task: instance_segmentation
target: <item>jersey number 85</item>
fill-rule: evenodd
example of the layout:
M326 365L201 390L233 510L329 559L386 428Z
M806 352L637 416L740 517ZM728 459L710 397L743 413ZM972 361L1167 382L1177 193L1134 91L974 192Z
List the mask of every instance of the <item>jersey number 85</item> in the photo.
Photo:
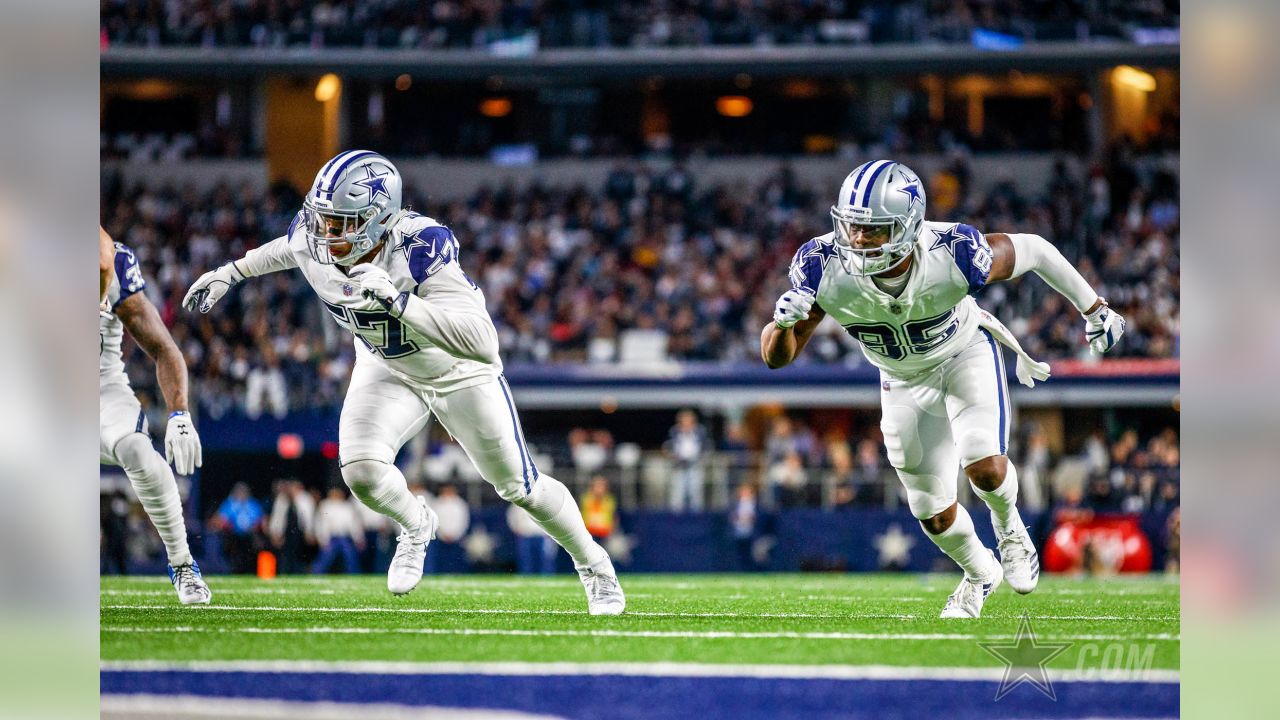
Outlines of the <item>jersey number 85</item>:
M953 309L941 315L905 323L899 328L887 323L852 324L844 327L847 332L871 351L893 360L901 360L909 354L923 355L949 339L958 331L959 321Z

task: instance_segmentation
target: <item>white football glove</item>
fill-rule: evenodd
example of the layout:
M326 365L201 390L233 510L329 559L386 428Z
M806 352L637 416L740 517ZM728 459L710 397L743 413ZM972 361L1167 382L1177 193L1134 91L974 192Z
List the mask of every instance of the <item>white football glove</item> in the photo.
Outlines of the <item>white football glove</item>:
M400 317L407 303L409 294L396 289L389 275L385 270L370 263L363 263L352 268L349 273L349 277L355 281L360 292L366 299L374 300L380 304L394 317Z
M184 411L176 411L170 415L166 429L165 444L166 462L172 463L176 472L182 475L191 475L195 469L202 466L202 446L198 435L191 421L190 415Z
M807 318L815 300L815 296L807 291L794 288L783 293L777 301L775 306L774 321L779 328L790 328L798 322Z
M1033 388L1036 381L1045 382L1051 377L1051 369L1048 363L1034 360L1024 353L1020 353L1017 358L1015 369L1015 373L1020 383L1029 388Z
M1095 353L1102 354L1112 349L1119 341L1124 334L1126 322L1122 316L1107 306L1105 302L1092 313L1084 316L1086 324L1085 334L1091 348Z
M183 300L183 307L190 311L198 310L202 313L207 313L217 301L221 299L232 286L244 280L244 276L236 269L233 263L228 262L215 270L207 272L198 278L188 291Z

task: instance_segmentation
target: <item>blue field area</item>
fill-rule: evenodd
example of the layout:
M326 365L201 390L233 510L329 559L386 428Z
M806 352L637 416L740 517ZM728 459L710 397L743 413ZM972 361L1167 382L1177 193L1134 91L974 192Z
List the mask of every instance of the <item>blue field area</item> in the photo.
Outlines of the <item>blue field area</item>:
M583 720L638 720L645 718L695 717L705 720L946 717L951 718L1028 717L1050 718L1099 717L1099 708L1105 708L1105 716L1120 718L1176 717L1179 713L1179 684L1175 682L1119 682L1075 681L1055 683L1056 701L1028 685L1020 686L998 701L993 700L999 683L991 680L686 677L631 675L361 674L298 672L141 671L103 670L100 684L104 695L141 693L348 703L356 704L382 702L424 707L507 710Z

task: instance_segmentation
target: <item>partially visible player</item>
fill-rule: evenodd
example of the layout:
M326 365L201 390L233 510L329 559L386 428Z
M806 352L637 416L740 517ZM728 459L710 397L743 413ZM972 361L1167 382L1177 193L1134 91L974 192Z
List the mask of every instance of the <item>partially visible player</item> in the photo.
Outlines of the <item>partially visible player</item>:
M421 580L427 544L435 535L437 516L410 491L394 460L402 445L425 427L432 413L460 444L483 476L504 499L521 507L570 554L585 589L591 615L616 615L623 611L626 601L607 552L588 534L576 502L562 482L539 471L528 450L498 354L497 333L486 309L482 292L459 267L459 243L447 226L401 207L402 179L389 160L371 151L353 150L336 156L323 166L286 234L197 279L184 300L186 308L206 313L233 285L250 277L296 268L311 285L337 324L353 334L357 357L339 421L339 458L343 479L364 504L398 522L403 530L388 572L388 589L396 595L411 592Z
M202 446L190 419L187 394L187 370L183 356L164 325L157 310L142 292L146 284L133 251L119 242L110 245L112 265L100 318L100 461L123 468L137 496L164 543L168 557L170 578L182 604L207 604L212 596L188 547L186 530L176 480L167 463L172 462L179 473L190 476L202 463ZM125 329L156 364L157 379L169 411L164 457L159 455L152 444L145 415L130 386L122 358L122 342ZM100 229L101 241L111 243L106 231Z
M107 297L107 291L114 276L115 251L114 244L106 230L100 227L100 291L99 295L100 305L100 310L107 310L110 308L106 305Z
M964 570L965 576L942 610L942 618L979 618L985 598L1005 579L1019 593L1031 593L1039 579L1037 552L1017 510L1018 475L1007 455L1010 409L1000 341L1018 353L1016 376L1027 386L1049 377L1049 365L1029 359L1003 325L979 308L970 296L989 284L1035 272L1083 313L1086 340L1097 354L1111 349L1123 334L1125 322L1050 242L1034 234L986 234L966 224L925 221L925 188L915 173L900 163L882 160L863 164L847 176L831 212L835 231L807 241L795 254L789 273L793 287L778 299L773 322L762 330L762 358L771 369L787 365L799 354L822 319L830 315L860 342L866 358L881 370L882 429L889 458L907 492L909 505L929 538ZM975 492L989 506L1001 561L978 540L970 514L957 501L957 466L962 464Z

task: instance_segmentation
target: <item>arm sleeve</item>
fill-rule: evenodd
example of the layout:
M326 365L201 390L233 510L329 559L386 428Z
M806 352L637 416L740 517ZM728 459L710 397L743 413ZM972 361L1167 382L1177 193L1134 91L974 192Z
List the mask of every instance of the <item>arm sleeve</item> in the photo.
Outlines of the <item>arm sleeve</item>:
M244 257L232 262L232 266L244 278L256 277L270 273L290 269L297 267L297 262L289 245L289 236L286 235L251 250L246 253Z
M428 288L424 298L411 293L402 294L404 306L399 319L411 327L439 348L456 357L486 363L498 363L498 342L496 330L486 311L469 309L460 303L440 302L454 291L442 288Z
M1033 234L1009 234L1015 253L1014 267L1011 277L1016 278L1030 271L1035 272L1051 287L1065 297L1082 313L1095 303L1099 296L1092 287L1055 246L1040 236Z

